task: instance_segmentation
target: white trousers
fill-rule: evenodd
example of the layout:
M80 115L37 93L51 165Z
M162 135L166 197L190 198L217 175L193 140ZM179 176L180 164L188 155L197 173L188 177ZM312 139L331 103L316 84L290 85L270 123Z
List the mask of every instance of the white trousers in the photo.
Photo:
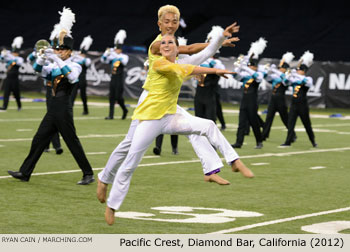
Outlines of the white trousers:
M116 147L110 156L105 167L98 175L100 181L107 184L112 184L114 180L117 171L125 159L129 151L131 144L136 128L138 124L138 120L133 120L130 126L127 134L123 141ZM186 136L191 143L195 152L199 158L201 162L204 175L219 168L223 167L223 163L217 153L209 142L207 138L199 135L192 134ZM177 105L177 112L189 118L195 117L189 113L184 109ZM147 91L143 91L138 101L138 105L144 100L148 93Z
M213 121L193 116L190 117L180 113L170 115L166 115L162 118L158 120L143 121L137 125L134 133L129 151L124 161L117 172L106 204L111 208L118 210L120 207L128 191L130 185L132 174L137 167L147 149L159 134L177 134L188 135L195 134L199 136L205 136L210 142L214 146L221 152L229 164L240 157L238 155L217 127ZM178 108L180 111L182 108Z

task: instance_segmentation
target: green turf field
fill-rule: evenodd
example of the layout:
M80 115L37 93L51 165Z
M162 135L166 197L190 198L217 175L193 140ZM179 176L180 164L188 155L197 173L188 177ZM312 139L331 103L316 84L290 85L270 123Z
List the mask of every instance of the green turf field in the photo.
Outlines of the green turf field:
M175 156L171 154L170 137L165 135L161 157L154 156L151 148L134 174L129 192L113 226L108 226L104 220L105 205L99 203L95 196L96 190L96 183L86 186L76 185L82 174L62 139L64 154L56 155L54 150L43 154L37 165L29 183L21 182L8 176L7 170L18 170L29 151L31 141L46 110L45 102L23 102L23 110L18 112L14 101L10 101L9 109L5 112L0 112L0 233L15 234L35 233L40 234L54 233L63 234L89 233L93 234L128 233L170 234L174 233L193 234L217 233L276 234L291 234L317 232L329 222L342 223L342 228L334 224L340 233L350 234L350 110L312 110L312 123L319 148L313 148L299 119L296 127L298 139L290 148L277 148L286 138L286 131L277 115L269 139L260 150L254 149L255 141L252 133L246 137L243 149L236 149L245 164L252 169L256 176L254 179L246 179L238 173L232 173L229 166L225 165L220 175L232 183L228 186L220 186L216 184L204 182L201 165L187 139L181 135L179 139L179 155ZM121 112L120 108L116 108L116 119L109 121L103 120L108 112L107 98L102 99L89 99L89 116L82 116L82 107L79 102L74 108L76 129L88 158L96 174L103 168L111 152L123 138L130 124L131 108L127 120L120 120ZM226 105L224 114L228 127L223 133L231 143L234 143L238 119L237 106ZM346 118L328 118L332 113L342 113ZM317 231L308 231L311 224ZM21 94L32 98L39 95ZM187 101L183 106L192 106ZM136 103L130 100L126 103Z

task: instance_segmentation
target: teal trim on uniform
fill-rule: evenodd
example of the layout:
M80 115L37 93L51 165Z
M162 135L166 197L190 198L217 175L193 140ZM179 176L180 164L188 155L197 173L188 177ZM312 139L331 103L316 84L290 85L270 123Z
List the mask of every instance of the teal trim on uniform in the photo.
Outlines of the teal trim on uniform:
M212 61L210 61L209 65L212 69L216 64L216 63L213 59Z
M15 60L11 60L7 62L6 67L7 69L13 62L17 62Z
M72 71L71 70L66 64L62 69L61 67L62 74L66 76L68 74Z
M37 62L34 62L33 67L36 72L41 72L43 67L42 65L37 64Z
M252 78L256 79L258 77L258 73L255 72L252 76Z
M29 60L32 62L35 61L36 58L32 52L29 56Z
M202 67L206 67L210 68L211 66L208 64L203 64L199 65Z
M277 79L273 79L272 82L272 86L274 89L275 85L277 85L277 84L282 82L282 79L280 78L275 78Z
M60 68L54 68L56 69L52 69L51 73L52 79L54 79L58 76L63 74Z

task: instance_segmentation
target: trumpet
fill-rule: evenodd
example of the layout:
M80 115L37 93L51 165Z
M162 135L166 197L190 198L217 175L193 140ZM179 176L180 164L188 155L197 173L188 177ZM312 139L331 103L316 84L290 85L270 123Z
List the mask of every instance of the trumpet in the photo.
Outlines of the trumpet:
M1 51L1 56L4 57L5 57L5 56L9 51L5 48L4 47Z
M105 54L109 55L112 51L112 49L108 47L108 49L107 47L104 53Z
M35 44L35 50L38 56L40 56L44 57L44 51L49 48L53 48L52 47L48 41L44 39L42 39L38 41Z
M238 65L239 67L244 58L244 56L245 55L241 54L234 63L234 66L238 67Z

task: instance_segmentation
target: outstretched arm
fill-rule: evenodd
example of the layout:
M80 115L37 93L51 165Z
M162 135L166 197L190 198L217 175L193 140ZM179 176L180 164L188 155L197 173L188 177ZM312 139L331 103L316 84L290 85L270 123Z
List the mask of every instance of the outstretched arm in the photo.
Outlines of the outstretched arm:
M223 77L226 78L225 74L234 74L236 73L228 70L222 69L211 68L203 67L195 67L192 72L191 75L200 74L215 74Z
M223 33L223 36L227 38L222 42L222 46L227 47L235 47L234 41L235 42L239 41L240 40L236 37L231 38L233 33L237 33L239 31L240 25L239 27L235 21L234 23L227 27L226 28ZM179 54L187 54L191 55L199 52L206 48L209 44L210 43L195 43L195 44L179 46ZM156 41L158 42L153 43L151 47L151 51L153 55L154 54L160 55L160 41Z

